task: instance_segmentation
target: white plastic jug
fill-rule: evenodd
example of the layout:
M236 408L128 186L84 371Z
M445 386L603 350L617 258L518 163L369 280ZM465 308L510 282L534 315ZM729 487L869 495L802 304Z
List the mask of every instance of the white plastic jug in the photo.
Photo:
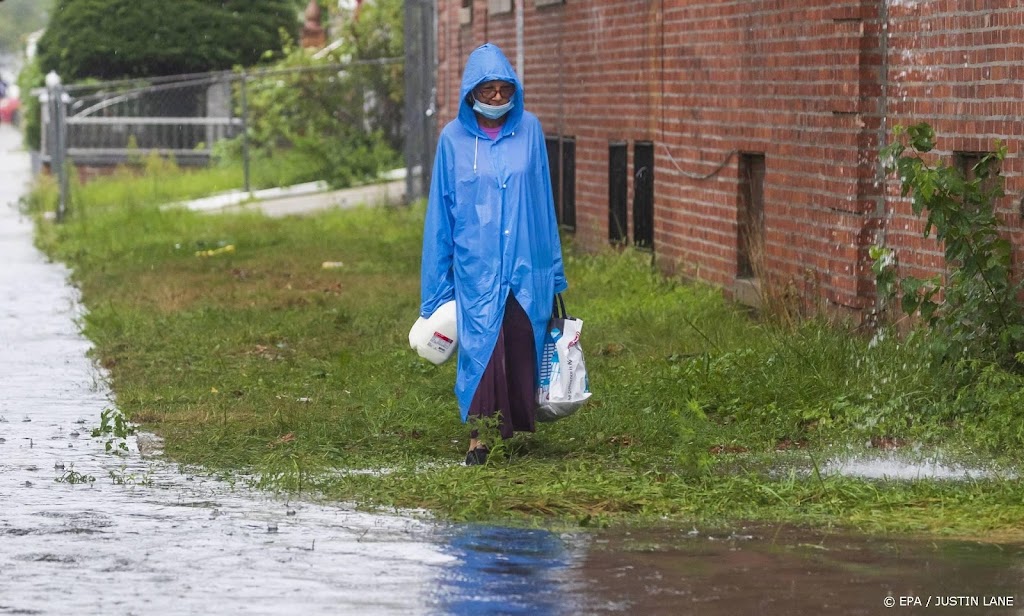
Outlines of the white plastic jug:
M419 356L435 364L442 364L450 358L457 346L457 318L455 301L452 300L440 306L427 320L421 317L414 323L409 333L410 347L418 352Z

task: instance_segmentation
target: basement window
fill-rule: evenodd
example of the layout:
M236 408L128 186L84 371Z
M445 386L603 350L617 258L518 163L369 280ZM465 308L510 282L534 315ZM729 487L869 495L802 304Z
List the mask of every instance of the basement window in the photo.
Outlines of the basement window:
M625 244L628 239L627 219L628 195L628 151L626 142L611 142L609 146L609 202L608 235L609 242L615 244Z
M983 194L988 194L996 198L1002 195L991 195L999 187L998 178L1001 173L1001 161L994 159L985 160L986 157L992 155L992 152L976 151L957 151L953 153L954 165L968 182L983 178L980 187ZM980 203L964 204L977 213Z
M986 188L991 188L994 181L1001 173L1001 162L993 158L985 162L985 158L992 155L992 152L976 151L955 151L954 156L954 165L966 180L972 181L984 175Z
M546 137L545 142L548 156L554 200L556 219L559 225L568 230L575 230L576 222L575 199L575 138L556 135Z
M741 279L755 279L764 257L764 199L765 157L763 153L742 153L739 159L737 230L737 277Z
M634 147L633 203L634 246L641 249L654 251L654 146L652 142L635 142Z

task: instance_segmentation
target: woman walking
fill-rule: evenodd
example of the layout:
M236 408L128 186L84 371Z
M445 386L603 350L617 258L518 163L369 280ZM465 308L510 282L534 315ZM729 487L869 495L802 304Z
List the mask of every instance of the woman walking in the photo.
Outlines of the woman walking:
M427 318L441 305L454 298L458 311L458 361L455 391L463 422L497 416L501 438L509 438L517 431L534 432L539 357L556 293L567 289L543 130L537 117L524 109L524 91L512 66L498 46L486 43L470 54L462 77L458 115L442 129L435 157L425 221L421 273L421 316ZM472 429L466 464L485 463L488 449Z

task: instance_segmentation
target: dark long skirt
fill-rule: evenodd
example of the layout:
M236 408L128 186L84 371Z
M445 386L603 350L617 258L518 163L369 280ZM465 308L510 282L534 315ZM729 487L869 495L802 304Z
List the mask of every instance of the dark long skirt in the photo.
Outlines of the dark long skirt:
M471 419L499 415L500 434L503 439L511 438L514 431L535 432L535 363L536 359L533 329L528 316L511 292L506 303L502 326L493 352L472 400L468 414ZM472 437L477 438L477 431L473 430Z

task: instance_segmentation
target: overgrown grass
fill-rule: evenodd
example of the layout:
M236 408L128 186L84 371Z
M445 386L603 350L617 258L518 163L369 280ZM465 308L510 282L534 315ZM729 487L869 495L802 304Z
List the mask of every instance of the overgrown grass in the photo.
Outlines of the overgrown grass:
M68 210L80 221L85 221L90 215L90 206L116 203L120 209L152 206L187 200L242 188L244 184L244 170L238 156L227 156L211 167L199 169L180 168L175 163L157 155L144 156L140 154L131 164L121 167L111 176L87 183L73 182ZM253 152L250 161L250 186L252 190L303 183L316 180L315 172L316 166L308 159L309 155L300 152L284 150L272 153ZM52 191L52 187L42 187L43 194ZM45 198L54 199L52 193Z
M325 212L314 216L271 219L252 213L209 215L157 206L213 189L217 171L171 182L177 172L151 161L148 176L100 179L76 191L72 215L59 226L39 217L38 242L53 258L70 263L85 304L84 332L95 342L95 358L108 370L118 405L130 418L164 437L169 457L218 471L255 473L265 487L311 491L368 506L424 508L449 518L594 524L763 520L933 533L1010 537L1024 520L1024 485L1012 476L973 482L875 481L819 475L819 465L842 446L861 450L866 441L980 454L1016 469L1015 451L1024 443L1020 378L993 368L971 368L976 377L955 390L949 374L935 374L919 351L892 337L867 338L840 324L812 321L785 327L757 321L711 288L664 279L632 251L581 256L567 239L568 306L586 321L584 340L594 393L593 401L574 416L503 444L486 467L461 467L468 435L453 401L454 362L435 368L407 349L407 330L417 315L422 206ZM36 213L52 207L55 189L43 179L29 202ZM343 262L340 268L323 269L324 261Z

